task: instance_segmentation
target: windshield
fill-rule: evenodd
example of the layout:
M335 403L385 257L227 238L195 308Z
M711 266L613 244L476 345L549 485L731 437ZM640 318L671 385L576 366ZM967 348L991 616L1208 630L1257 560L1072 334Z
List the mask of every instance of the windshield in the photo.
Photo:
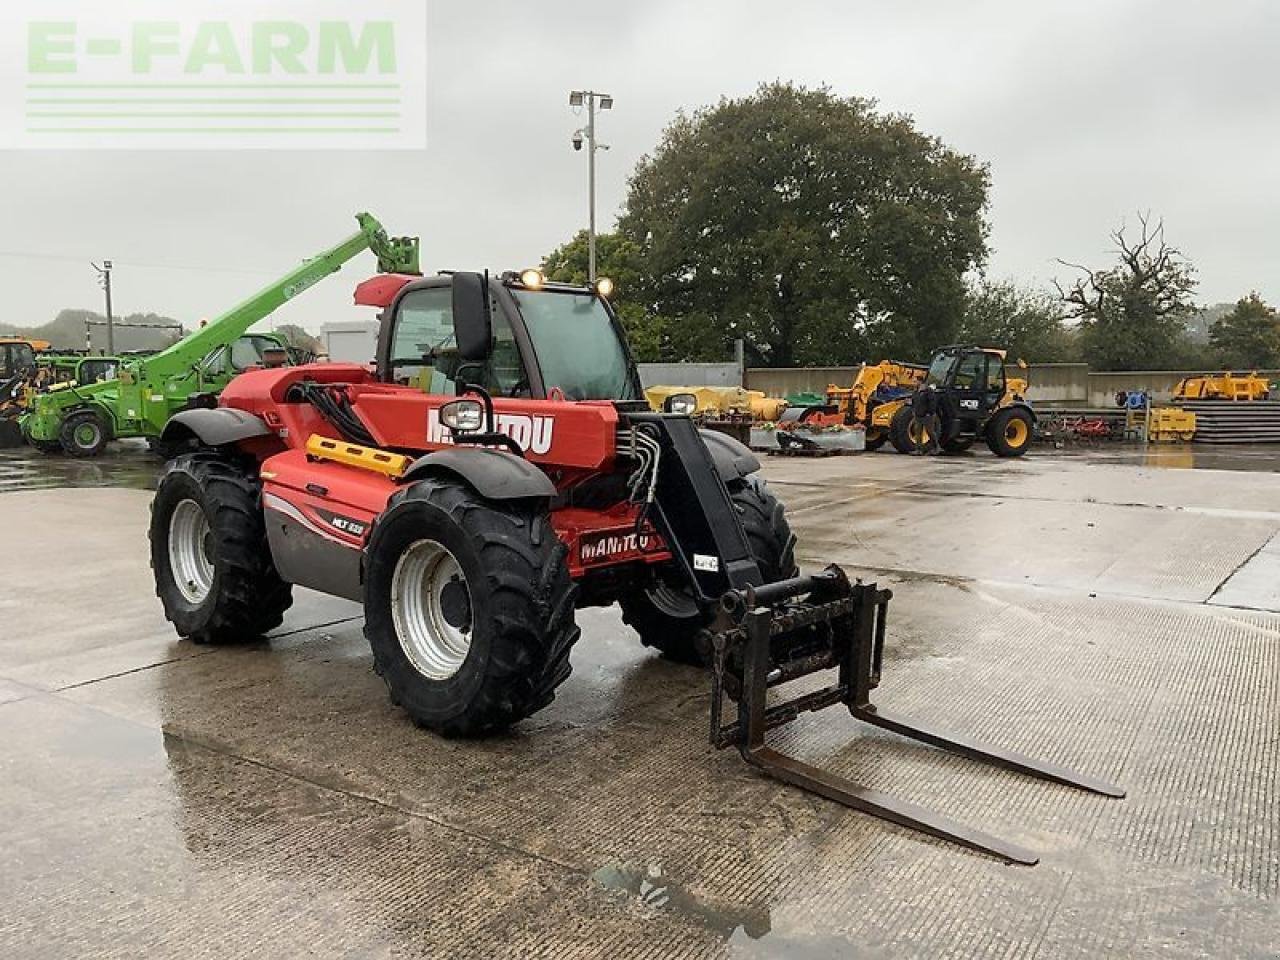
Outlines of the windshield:
M7 378L35 367L34 353L30 345L23 343L12 343L8 344L0 344L0 377Z
M953 353L940 353L933 358L925 381L927 385L945 386L947 379L955 358Z
M569 400L603 399L620 400L638 399L629 370L625 349L604 305L594 294L511 289L512 293L523 315L547 392L559 388Z
M281 349L279 343L270 338L253 335L245 335L236 340L231 347L231 364L235 371L242 371L250 367L263 365L263 355L265 351Z

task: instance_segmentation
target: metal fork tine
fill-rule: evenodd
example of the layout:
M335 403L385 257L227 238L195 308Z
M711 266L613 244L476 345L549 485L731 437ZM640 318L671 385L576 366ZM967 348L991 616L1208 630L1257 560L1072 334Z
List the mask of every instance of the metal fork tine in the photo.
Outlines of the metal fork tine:
M1076 772L1058 765L1038 760L1017 752L981 742L965 735L936 729L879 709L875 705L868 704L851 710L855 718L899 734L963 756L1059 783L1115 798L1122 798L1127 795L1124 789L1103 779Z
M780 753L767 746L741 750L743 758L769 775L857 810L917 831L1016 863L1030 866L1038 863L1040 857L1029 849L962 824L921 806L860 785Z

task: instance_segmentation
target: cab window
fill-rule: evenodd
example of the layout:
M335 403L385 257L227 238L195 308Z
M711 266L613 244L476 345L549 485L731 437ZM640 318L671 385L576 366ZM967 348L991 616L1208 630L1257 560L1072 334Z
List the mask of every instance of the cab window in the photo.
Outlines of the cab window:
M1003 394L1005 386L1004 360L996 354L988 354L987 359L986 382L986 391L997 399Z
M451 395L457 393L458 356L453 324L451 287L443 286L411 291L404 296L398 307L390 350L390 378L393 382L417 387L427 393ZM528 396L528 387L518 347L508 321L497 305L493 303L492 316L493 336L488 364L481 377L469 376L494 395L502 396Z
M210 377L217 377L227 372L227 348L223 346L214 349L204 357L201 363L201 368L204 375Z
M954 380L954 386L958 389L967 390L980 389L984 387L986 372L986 355L981 353L971 353L961 357L956 369Z

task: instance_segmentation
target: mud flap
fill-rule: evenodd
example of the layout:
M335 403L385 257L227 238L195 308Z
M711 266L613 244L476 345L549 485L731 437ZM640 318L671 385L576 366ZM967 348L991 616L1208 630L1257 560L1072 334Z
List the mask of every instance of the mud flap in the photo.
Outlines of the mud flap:
M717 748L736 746L746 761L769 775L852 808L1013 863L1035 865L1040 858L1033 851L965 825L927 809L858 784L782 754L765 744L766 731L787 724L802 713L843 703L856 719L976 760L1111 797L1122 798L1125 790L1108 782L878 710L869 699L880 679L888 604L892 593L873 584L851 583L840 568L832 564L823 573L724 594L711 642L715 652L711 710L711 741ZM834 682L821 689L768 705L769 689L822 670L835 670ZM726 695L737 703L737 719L726 723L722 709Z

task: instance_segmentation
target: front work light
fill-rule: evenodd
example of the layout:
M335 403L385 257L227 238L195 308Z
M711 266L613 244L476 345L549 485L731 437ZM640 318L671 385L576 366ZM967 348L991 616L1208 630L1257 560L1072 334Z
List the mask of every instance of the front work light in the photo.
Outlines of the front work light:
M523 271L520 275L520 280L523 286L532 290L540 290L544 284L545 279L542 273L536 269L531 268Z
M615 288L614 282L609 277L601 277L596 282L596 291L602 297L607 299L611 296Z
M439 420L445 426L458 433L474 433L480 431L484 425L484 406L480 401L471 399L459 399L445 404L439 408Z
M664 402L663 406L665 412L685 416L692 416L697 406L697 399L695 395L688 393L680 393L669 396Z

